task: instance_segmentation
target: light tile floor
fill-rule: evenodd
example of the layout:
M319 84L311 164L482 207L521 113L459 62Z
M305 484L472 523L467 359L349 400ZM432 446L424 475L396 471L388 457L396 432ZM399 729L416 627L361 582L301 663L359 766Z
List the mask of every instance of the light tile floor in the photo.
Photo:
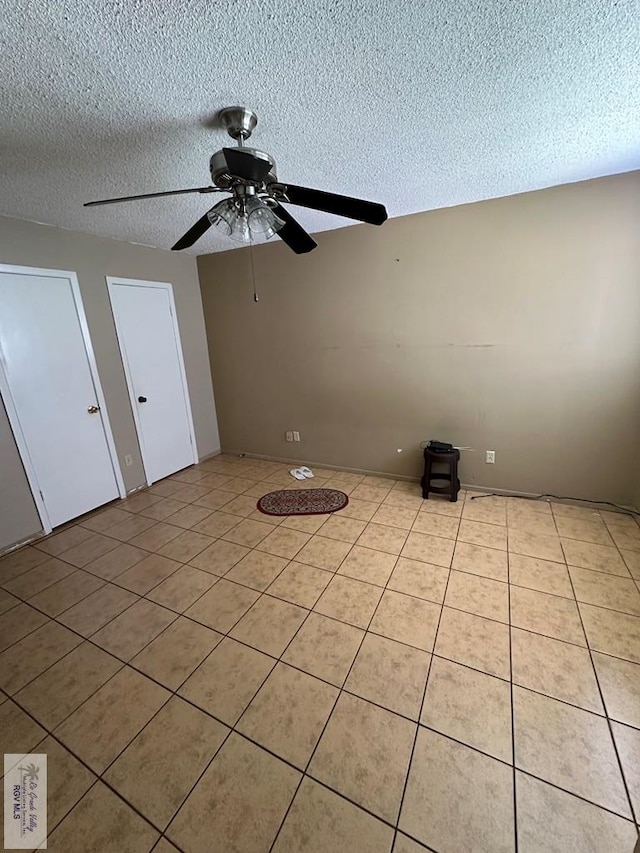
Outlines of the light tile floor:
M49 851L240 853L418 853L425 850L451 853L633 853L640 816L640 525L631 516L560 504L496 497L422 500L416 484L321 470L312 482L294 483L283 464L220 456L84 518L0 560L0 738L4 752L45 751L49 757ZM256 511L256 498L275 489L325 486L350 492L350 505L334 516L273 518Z

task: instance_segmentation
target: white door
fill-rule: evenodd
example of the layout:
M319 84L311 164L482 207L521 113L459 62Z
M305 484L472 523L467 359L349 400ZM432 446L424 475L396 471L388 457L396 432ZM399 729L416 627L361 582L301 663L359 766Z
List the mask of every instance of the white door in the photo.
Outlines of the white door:
M112 457L112 441L92 353L77 281L73 273L5 267L0 269L0 353L3 395L45 529L59 525L119 496L118 480Z
M197 461L190 406L171 284L109 278L107 278L112 307L148 484L152 483L192 464Z

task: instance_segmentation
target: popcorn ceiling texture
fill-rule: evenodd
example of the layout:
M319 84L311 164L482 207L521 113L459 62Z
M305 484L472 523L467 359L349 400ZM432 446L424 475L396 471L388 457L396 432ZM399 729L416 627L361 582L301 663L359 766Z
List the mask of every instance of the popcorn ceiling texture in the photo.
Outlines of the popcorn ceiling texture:
M393 216L521 192L640 167L640 13L637 0L438 0L319 0L221 0L0 0L0 157L0 213L167 249L212 204L212 197L190 196L85 210L81 203L91 199L208 184L209 155L231 140L210 122L218 108L239 102L256 110L260 121L251 143L275 155L282 180L382 201ZM348 220L290 207L307 229L315 232L350 224ZM212 231L190 251L195 254L228 249L236 245Z

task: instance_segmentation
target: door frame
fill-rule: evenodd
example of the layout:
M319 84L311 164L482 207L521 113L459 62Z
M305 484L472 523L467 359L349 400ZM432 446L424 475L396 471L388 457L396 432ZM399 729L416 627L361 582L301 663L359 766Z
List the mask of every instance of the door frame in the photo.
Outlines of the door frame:
M149 467L147 461L147 456L130 369L126 355L126 349L123 336L120 330L113 297L115 288L119 285L161 289L165 290L168 295L171 318L175 337L179 369L183 391L194 464L199 462L189 390L184 362L183 352L172 285L170 282L164 282L134 279L116 276L106 276L107 285L113 318L126 380L132 412L136 428L147 485L151 485L152 481L149 476Z
M76 272L0 263L0 272L28 276L39 276L62 279L69 282L79 323L97 403L100 409L108 450L120 497L125 498L127 494L122 474L105 399L99 375L94 351L82 299L78 278ZM43 530L47 534L52 533L52 527L26 440L21 425L8 380L1 345L0 348L0 394L4 402L10 426L12 430Z

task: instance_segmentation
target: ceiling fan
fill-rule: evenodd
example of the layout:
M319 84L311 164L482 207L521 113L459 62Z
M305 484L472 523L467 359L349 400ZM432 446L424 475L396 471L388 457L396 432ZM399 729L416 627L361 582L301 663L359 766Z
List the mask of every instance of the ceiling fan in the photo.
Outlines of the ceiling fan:
M276 234L298 255L316 249L316 242L282 205L288 203L338 215L379 226L388 218L385 207L381 204L280 182L277 177L275 161L271 155L260 150L243 146L244 142L250 137L257 123L257 115L250 109L235 106L222 109L218 115L221 125L238 144L238 148L225 148L213 154L210 160L210 169L213 186L199 187L100 200L86 203L86 207L190 193L231 193L229 197L217 203L194 224L171 248L176 251L191 247L213 225L229 237L244 242L251 242L254 237L270 237Z

